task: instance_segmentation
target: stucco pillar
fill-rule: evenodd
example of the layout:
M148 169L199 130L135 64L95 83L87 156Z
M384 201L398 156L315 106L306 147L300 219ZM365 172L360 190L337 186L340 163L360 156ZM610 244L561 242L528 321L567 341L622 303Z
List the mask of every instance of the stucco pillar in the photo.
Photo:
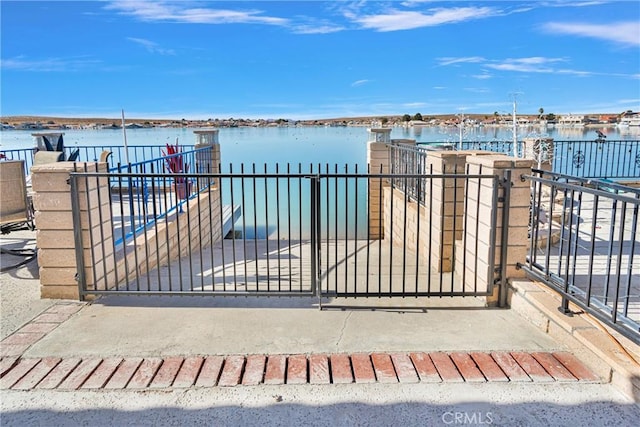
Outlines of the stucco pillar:
M464 285L467 288L489 289L494 291L487 298L487 306L506 305L506 289L500 289L498 278L512 279L525 277L524 271L516 269L517 263L525 260L529 246L528 241L529 208L530 204L530 183L520 177L531 174L532 159L517 159L503 155L488 155L486 156L468 156L467 161L470 175L497 175L501 183L497 196L498 200L494 204L494 180L481 178L470 179L468 190L468 197L465 215L466 219L463 240L476 243L465 246L465 257L468 261L465 266ZM507 170L511 172L510 181L505 181ZM492 236L495 243L495 250L492 249ZM499 271L491 267L498 267L504 262ZM496 218L496 224L492 223L492 218ZM507 202L508 211L504 210Z
M425 198L425 211L429 218L432 230L431 245L431 253L432 269L438 272L449 272L453 271L455 241L462 238L465 189L465 178L457 179L453 177L443 177L439 175L461 175L465 173L465 166L467 153L452 151L435 151L429 153L427 159L427 172L434 175L427 189L428 193Z
M70 182L70 175L74 170L74 162L59 162L31 167L32 176L33 202L35 210L36 239L42 298L79 299L77 276L84 273L88 289L94 286L105 287L114 274L115 264L114 246L112 233L109 182L107 177L93 177L78 180L79 224L74 219L72 209L72 198ZM83 247L81 255L85 268L83 272L78 272L75 235L76 231L82 234ZM76 163L78 170L86 169L92 172L107 172L107 163Z

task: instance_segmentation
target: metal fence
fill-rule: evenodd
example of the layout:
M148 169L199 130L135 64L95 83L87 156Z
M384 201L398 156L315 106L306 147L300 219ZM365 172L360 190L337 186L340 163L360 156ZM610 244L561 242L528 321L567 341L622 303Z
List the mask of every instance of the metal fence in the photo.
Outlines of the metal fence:
M372 235L372 222L385 220L385 209L381 204L372 209L372 199L380 198L389 179L425 181L418 188L429 190L435 182L453 178L446 175L397 175L360 173L358 169L335 165L311 165L307 168L299 165L275 165L275 170L253 165L236 167L236 172L215 174L187 174L188 179L213 183L190 196L182 208L160 217L154 207L162 203L168 194L152 191L142 214L148 221L141 227L135 228L128 223L130 206L123 191L116 187L111 190L110 210L112 222L106 230L116 236L121 236L122 246L102 234L105 227L94 227L99 218L94 217L93 233L76 233L76 247L98 247L99 253L113 253L116 273L101 270L105 264L84 265L92 272L88 276L111 276L110 280L90 286L81 277L80 294L255 295L339 297L450 296L487 296L493 293L495 271L500 269L498 264L490 266L487 277L464 281L465 272L474 270L474 258L465 256L456 263L453 255L439 254L449 257L450 269L442 268L443 262L433 258L433 240L451 241L444 233L456 233L432 221L435 207L421 207L422 214L413 219L413 234L409 234L408 215L415 204L407 197L399 195L384 223L388 236ZM91 180L108 179L123 183L130 179L146 180L171 179L168 175L80 172L71 176L73 188L80 188ZM491 242L477 242L459 232L452 247L459 246L463 255L496 242L495 232ZM498 178L493 176L459 176L455 177L466 184L472 179L485 180L495 188L493 202L498 202ZM468 222L454 220L454 230L474 225ZM420 189L415 196L421 201L431 196ZM133 230L132 243L127 243L127 230ZM466 206L466 198L459 198L459 207ZM372 194L373 184L378 184L378 194ZM220 236L209 241L204 236ZM87 197L88 203L101 203ZM498 221L497 217L485 220Z
M595 141L554 141L553 166L553 172L585 178L640 179L640 141L611 140L602 139Z
M583 179L536 170L530 178L532 185L531 242L528 260L523 266L531 276L543 282L563 296L563 309L568 310L570 301L638 343L640 339L640 190L604 181Z
M111 153L108 157L109 168L112 169L128 163L137 164L144 162L147 159L156 159L162 157L162 152L167 147L163 145L130 145L126 150L124 146L107 145L81 146L64 146L65 154L67 158L76 150L79 150L78 162L98 162L103 152ZM25 160L25 176L29 176L37 148L32 148L20 149L0 150L0 154L7 160ZM179 145L186 151L193 150L194 144Z

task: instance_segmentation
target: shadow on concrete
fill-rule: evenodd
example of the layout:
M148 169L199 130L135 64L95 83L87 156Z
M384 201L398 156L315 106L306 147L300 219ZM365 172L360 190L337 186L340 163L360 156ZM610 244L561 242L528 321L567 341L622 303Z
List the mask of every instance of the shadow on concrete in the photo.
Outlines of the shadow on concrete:
M232 405L194 409L171 407L155 407L138 410L98 409L82 410L28 410L4 411L2 415L2 426L48 425L65 426L87 425L96 426L134 425L139 426L190 426L194 425L227 426L277 425L282 426L350 426L354 425L381 426L399 425L404 426L498 425L539 426L602 425L633 426L640 415L640 410L637 405L598 401L572 405L564 405L541 402L510 404L495 404L483 402L472 402L460 404L440 405L414 402L387 404L371 404L356 402L350 402L315 406L277 401L282 396L274 395L274 403L266 406Z
M353 311L357 310L374 311L391 311L425 313L430 310L503 310L498 308L484 306L484 299L471 297L459 298L438 298L434 297L408 298L390 297L348 298L323 298L320 306L318 297L260 296L205 296L189 295L185 296L149 295L108 295L97 298L91 304L115 307L176 307L199 308L235 308L312 309Z

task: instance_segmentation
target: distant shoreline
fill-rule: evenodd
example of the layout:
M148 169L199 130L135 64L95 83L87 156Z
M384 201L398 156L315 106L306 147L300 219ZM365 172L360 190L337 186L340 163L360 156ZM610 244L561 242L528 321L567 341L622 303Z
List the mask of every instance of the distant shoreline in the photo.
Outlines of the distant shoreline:
M251 126L255 127L284 126L369 126L377 125L394 126L406 124L403 115L344 117L337 118L304 120L272 119L245 119L239 118L199 120L176 119L125 118L125 127L144 128L167 127L176 128L187 127L192 128L215 127L236 127ZM54 130L95 128L96 129L117 129L122 127L122 118L97 117L87 118L40 116L1 116L0 121L4 128L14 128L20 130ZM511 124L511 115L496 116L492 114L464 114L465 119L476 123L499 126L507 123ZM425 125L449 125L456 123L459 115L453 114L428 115L424 114ZM531 122L532 125L539 125L540 115L518 114L517 119ZM593 114L584 114L584 117L596 118L605 117L618 117L619 113L595 113ZM601 127L615 125L615 123L590 123L586 126Z

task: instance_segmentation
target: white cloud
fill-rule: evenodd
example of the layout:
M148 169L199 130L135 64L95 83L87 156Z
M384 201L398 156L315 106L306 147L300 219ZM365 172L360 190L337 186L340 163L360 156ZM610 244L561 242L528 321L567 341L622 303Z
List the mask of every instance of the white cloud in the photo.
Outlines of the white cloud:
M499 12L490 7L457 7L445 9L445 8L432 9L426 12L392 10L386 13L381 14L357 16L354 14L346 14L346 17L359 24L362 28L371 29L381 32L395 31L457 23L471 20L475 20L497 15Z
M127 39L146 48L150 53L156 53L162 55L173 55L175 54L174 50L161 48L158 44L149 40L145 39L131 37L127 37Z
M238 11L226 9L200 8L189 7L190 3L185 2L165 1L152 2L139 0L129 1L118 0L110 2L105 8L118 11L123 14L133 16L144 21L159 21L179 23L218 24L263 24L284 26L289 24L289 20L277 17L265 16L261 10L250 10Z
M485 66L493 69L505 71L531 72L536 73L549 73L554 71L554 69L548 65L566 60L559 58L531 57L525 58L507 59L501 62L486 63Z
M492 75L487 73L483 73L483 74L472 75L471 77L476 79L483 80L490 79L494 77Z
M544 25L543 29L549 32L557 34L563 34L594 38L619 43L625 45L640 45L640 21L630 22L623 22L604 24L571 23L553 22Z
M69 72L78 71L101 63L101 61L88 59L76 58L49 58L37 60L30 60L21 56L10 59L2 59L0 62L0 68L7 70L14 70L38 72Z
M443 66L461 63L482 63L486 61L486 59L482 57L474 56L476 57L460 57L458 58L454 57L450 57L436 58L436 61L438 61L438 65Z
M352 83L351 86L354 87L361 86L363 85L371 82L371 80L363 79L362 80L358 80Z
M316 26L312 25L298 25L293 27L293 31L298 34L325 34L339 32L344 30L345 28L341 26L325 25L320 25Z

